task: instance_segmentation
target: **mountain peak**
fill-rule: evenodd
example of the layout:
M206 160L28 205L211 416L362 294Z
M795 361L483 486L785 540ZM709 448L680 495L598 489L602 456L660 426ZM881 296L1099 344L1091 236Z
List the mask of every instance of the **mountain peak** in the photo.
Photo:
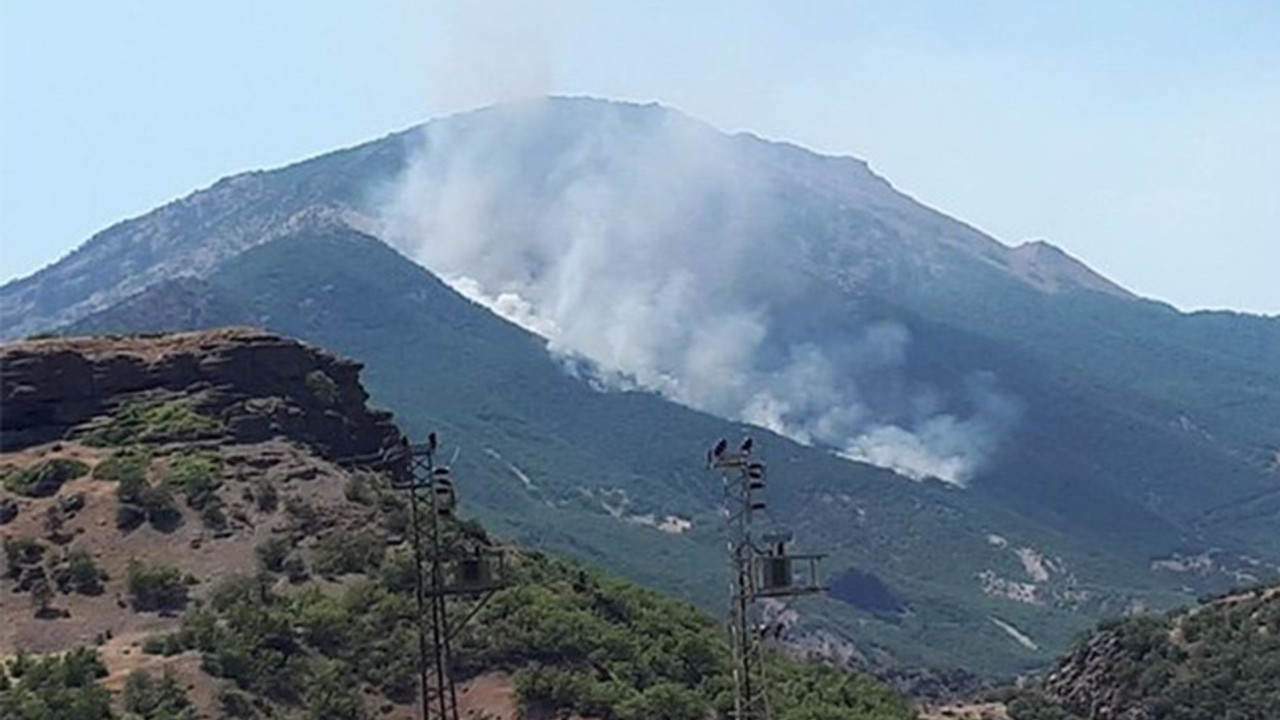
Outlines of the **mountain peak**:
M156 283L182 275L207 276L220 262L321 214L339 218L353 227L386 237L386 193L401 190L414 168L427 170L420 180L439 194L480 201L499 215L497 233L556 222L544 206L552 200L582 207L610 202L611 224L648 241L661 234L692 238L729 232L740 234L738 243L785 246L795 237L819 263L839 263L832 270L860 283L875 271L906 278L943 270L962 257L1004 270L1017 281L1050 293L1074 285L1126 298L1133 295L1064 254L1033 244L1015 251L968 226L924 206L894 189L860 158L821 155L792 143L765 139L743 132L729 134L667 105L560 96L505 103L438 118L410 130L274 170L241 173L156 210L105 229L58 263L0 288L0 337L12 338L75 321ZM604 216L596 212L571 224L583 229ZM616 243L610 228L598 240ZM891 271L875 270L887 261L896 265ZM461 195L450 181L464 180Z
M1127 299L1133 299L1138 296L1093 270L1061 248L1043 239L1032 239L1024 242L1012 248L1008 258L1008 268L1028 283L1046 292L1055 293L1066 287L1077 287Z

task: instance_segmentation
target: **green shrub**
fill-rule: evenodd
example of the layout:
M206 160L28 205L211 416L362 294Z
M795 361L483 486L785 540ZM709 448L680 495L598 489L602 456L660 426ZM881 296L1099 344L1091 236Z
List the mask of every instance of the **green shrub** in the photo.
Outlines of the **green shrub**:
M200 517L203 525L211 530L218 531L223 531L227 529L229 522L221 501L215 497L215 502L211 502L203 507L200 511Z
M248 720L259 717L251 696L230 686L224 686L219 688L215 699L222 714L227 717Z
M73 459L55 458L25 469L12 471L7 474L4 479L5 488L17 494L32 497L47 497L56 493L64 483L85 475L89 470L88 466L82 462Z
M204 453L180 453L173 456L168 467L163 476L163 484L179 488L185 495L188 506L198 511L217 499L217 490L222 486L220 463L216 456Z
M126 532L135 529L146 522L146 512L136 505L128 504L122 504L117 507L116 516L116 525L118 529Z
M5 537L4 542L4 553L6 562L7 576L17 579L24 567L41 564L45 550L44 544L34 538L20 537Z
M185 398L148 398L131 401L118 408L105 424L90 431L82 439L86 444L97 446L121 446L145 443L191 441L215 437L223 431L223 425L218 421L194 411L190 400Z
M619 720L703 720L711 715L709 701L687 687L671 682L660 682L647 687L642 691L617 704L615 712Z
M383 523L388 533L402 538L407 536L411 530L411 511L406 507L397 507L383 514Z
M358 472L351 474L344 486L344 497L349 501L368 506L373 506L377 500L377 495L367 475Z
M188 602L187 582L180 570L175 567L164 565L148 566L136 561L129 561L127 572L127 587L134 609L138 611L171 610L181 610Z
M417 575L415 567L416 560L412 549L402 549L390 554L384 559L379 574L382 584L391 591L404 594L416 592Z
M322 538L315 547L312 564L313 570L322 575L336 575L358 573L371 573L381 566L386 550L385 541L372 532L366 531L352 533L336 531Z
M151 454L143 448L135 447L127 447L119 450L103 461L94 469L93 476L97 479L124 483L145 484L146 476L151 460Z
M17 517L20 508L18 503L14 499L5 497L0 497L0 525L4 525L10 522Z
M914 718L915 714L904 699L872 677L863 673L842 671L815 663L773 662L769 670L771 687L770 702L776 707L784 709L779 715L785 720L798 720L841 717L855 717L866 720Z
M60 614L52 606L54 595L54 590L45 574L43 568L37 568L38 571L30 583L31 604L36 618L49 618L56 617Z
M317 534L323 528L324 524L323 519L315 507L304 499L296 496L290 496L285 501L284 508L290 519L292 529L299 534L304 536Z
M611 715L614 708L624 702L634 691L618 682L565 668L549 666L533 665L516 673L515 682L520 704L526 714L536 714L540 711L569 709L575 712L590 715Z
M225 634L215 614L207 610L197 610L184 616L181 631L166 636L165 648L174 648L173 653L194 649L203 652L214 652L223 639Z
M288 580L292 583L299 583L306 580L311 576L304 560L297 555L290 555L284 561L281 568Z
M140 502L143 494L150 486L144 474L128 474L120 476L115 492L118 502L130 504L136 504Z
M117 511L116 519L117 527L124 530L132 530L147 520L157 529L168 533L181 523L182 517L170 491L166 485L151 485L141 476L124 476L117 485L116 495L121 504Z
M137 505L145 512L148 521L156 529L167 532L177 527L181 522L181 514L168 488L161 486L153 486L147 488L142 494Z
M169 657L184 652L187 648L181 633L172 633L164 635L156 635L145 638L142 644L142 650L145 654Z
M214 454L197 452L181 452L172 457L162 477L162 486L166 488L177 488L185 497L187 505L198 512L202 522L207 527L216 531L226 530L228 523L222 501L217 492L222 486L220 459Z
M195 711L187 697L185 690L172 673L166 669L160 679L155 679L146 671L133 671L127 678L122 695L122 704L125 711L142 720L186 720L195 717Z
M272 513L276 511L279 502L278 493L274 485L270 481L262 480L254 483L252 492L255 504L259 511L266 513Z
M66 570L71 589L79 593L87 595L99 595L104 591L103 583L108 577L105 571L98 567L88 552L82 549L76 549L69 554Z
M68 517L67 513L63 511L59 505L51 505L45 508L42 525L47 537L54 543L63 544L70 541L71 537L64 532L65 524Z
M9 662L0 662L0 678L6 678L0 685L0 718L19 720L109 720L114 717L110 706L111 694L96 681L107 674L95 651L88 648L79 648L59 656L34 657L20 653Z
M278 537L273 537L260 544L255 550L258 560L262 568L270 572L280 572L291 548L289 543L285 539Z
M313 396L320 404L328 406L336 405L340 398L337 383L323 371L317 369L308 373L305 378L306 385Z
M1078 716L1039 696L1027 694L1013 698L1006 707L1010 720L1081 720Z
M307 687L304 693L303 701L309 720L364 720L369 717L363 706L360 694L358 676L342 663L321 661L314 663L307 682Z

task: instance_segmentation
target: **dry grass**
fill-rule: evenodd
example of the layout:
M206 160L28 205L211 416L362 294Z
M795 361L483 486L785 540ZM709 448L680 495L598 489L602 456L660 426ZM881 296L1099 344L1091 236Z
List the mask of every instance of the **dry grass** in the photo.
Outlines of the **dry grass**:
M251 572L256 568L255 547L284 529L289 521L282 510L264 514L242 495L255 479L269 479L279 490L281 507L288 496L301 495L317 506L342 505L346 473L285 442L222 447L221 454L238 458L237 468L251 467L244 460L258 459L257 475L227 476L219 493L232 520L231 532L223 537L204 527L198 516L177 497L184 521L172 532L162 532L146 524L126 533L116 527L116 483L94 479L91 474L66 483L53 497L28 499L0 489L0 495L14 499L20 508L17 518L0 528L0 538L38 538L47 545L46 554L58 555L83 548L109 577L102 595L56 594L52 606L69 612L69 618L37 619L33 615L30 593L16 593L13 579L0 581L0 657L21 650L40 653L60 651L79 645L91 645L101 636L129 637L170 631L178 626L180 617L135 612L127 606L126 569L131 560L178 566L199 582L191 588L192 598L201 598L219 579L233 574ZM0 466L26 467L54 457L74 458L94 467L112 452L70 442L58 442L0 456ZM64 498L80 493L85 506L65 521L64 529L73 539L61 548L48 541L43 523L46 511ZM152 465L152 480L165 463L162 457Z

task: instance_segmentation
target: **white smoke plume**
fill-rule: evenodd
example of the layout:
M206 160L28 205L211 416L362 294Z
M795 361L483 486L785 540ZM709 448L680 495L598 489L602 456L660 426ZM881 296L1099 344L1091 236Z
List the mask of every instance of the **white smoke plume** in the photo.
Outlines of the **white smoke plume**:
M424 9L438 33L438 42L423 42L421 37L413 35L415 52L421 52L429 81L423 89L432 107L449 111L486 106L495 103L543 96L555 86L556 50L571 31L571 22L584 9L566 0L441 0Z
M759 141L727 137L680 114L660 109L573 99L516 103L426 125L419 154L393 190L385 211L388 239L471 298L544 337L552 353L588 358L612 384L650 389L689 406L758 425L918 479L929 478L965 485L1013 421L1017 409L997 392L991 379L978 377L952 392L910 385L902 372L911 337L903 324L885 322L850 328L802 328L808 279L799 242L782 230L777 186L742 146ZM967 414L942 411L949 399L958 401Z

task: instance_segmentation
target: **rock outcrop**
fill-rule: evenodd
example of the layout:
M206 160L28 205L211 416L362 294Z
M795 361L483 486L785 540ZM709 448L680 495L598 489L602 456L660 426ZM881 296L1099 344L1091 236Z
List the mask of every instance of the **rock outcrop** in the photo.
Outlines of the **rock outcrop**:
M368 396L359 382L360 363L334 357L302 342L255 330L230 329L213 331L137 337L55 338L20 342L0 347L0 450L7 452L84 433L128 403L157 402L171 396L185 399L199 415L219 420L199 429L211 440L221 437L239 443L259 442L282 436L309 446L327 460L366 459L401 441L390 414L367 407Z
M1150 714L1143 705L1141 692L1130 683L1122 681L1117 677L1117 667L1132 664L1132 650L1126 647L1121 634L1104 631L1093 636L1065 657L1057 669L1044 679L1044 689L1047 695L1063 706L1086 717L1101 720L1149 720Z
M1159 615L1136 616L1109 622L1077 644L1039 684L1042 696L1062 709L1089 720L1155 720L1168 717L1207 718L1273 718L1280 709L1280 676L1276 671L1280 656L1280 586L1258 585L1182 611Z

